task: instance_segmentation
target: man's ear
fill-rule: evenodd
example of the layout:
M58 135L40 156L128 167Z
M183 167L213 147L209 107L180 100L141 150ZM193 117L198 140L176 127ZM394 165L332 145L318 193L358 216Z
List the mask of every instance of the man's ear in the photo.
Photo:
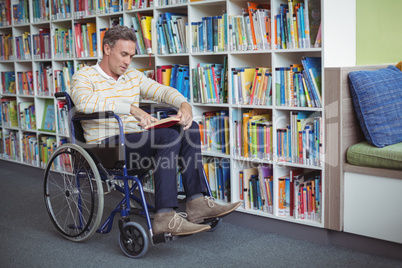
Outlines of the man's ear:
M111 48L110 48L109 44L105 44L104 47L104 54L108 56L109 56Z

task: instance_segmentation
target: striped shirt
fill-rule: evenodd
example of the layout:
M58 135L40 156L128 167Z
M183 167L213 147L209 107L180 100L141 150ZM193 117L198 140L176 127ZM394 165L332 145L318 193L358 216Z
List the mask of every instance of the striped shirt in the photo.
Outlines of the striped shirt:
M179 91L171 87L162 85L147 77L141 72L129 67L124 74L119 77L117 81L105 73L98 64L90 67L84 67L75 73L72 80L71 96L77 110L84 113L91 113L101 111L112 111L119 116L122 120L125 133L132 133L144 131L138 124L138 120L130 113L131 104L139 107L140 97L152 100L161 103L165 103L180 109L181 103L188 101ZM100 143L103 139L120 134L117 121L113 118L108 119L90 120L81 122L84 130L84 137L88 143Z

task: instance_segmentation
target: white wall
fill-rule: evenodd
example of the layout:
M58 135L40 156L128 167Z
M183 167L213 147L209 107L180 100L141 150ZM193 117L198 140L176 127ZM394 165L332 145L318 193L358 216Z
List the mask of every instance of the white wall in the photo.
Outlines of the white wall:
M356 0L322 0L323 8L323 17L322 24L323 29L324 65L326 67L333 67L356 66Z

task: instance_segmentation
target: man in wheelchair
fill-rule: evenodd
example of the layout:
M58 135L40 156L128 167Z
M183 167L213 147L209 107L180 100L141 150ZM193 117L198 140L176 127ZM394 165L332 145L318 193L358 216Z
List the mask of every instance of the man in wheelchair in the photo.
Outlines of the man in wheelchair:
M156 212L153 223L154 234L170 233L174 235L187 235L209 230L210 226L202 223L207 219L225 216L240 206L241 202L224 205L214 202L206 193L206 188L202 163L200 135L197 123L193 122L192 108L183 95L176 89L162 85L147 77L141 72L130 67L130 63L136 52L136 39L134 31L124 26L115 26L106 31L103 40L103 58L98 64L90 67L86 66L74 74L71 91L71 97L76 107L79 112L88 113L103 111L112 111L120 116L123 121L126 145L126 158L131 168L141 168L144 159L149 159L154 165L155 199ZM139 108L140 97L168 104L178 109L179 124L168 128L158 128L147 131L143 130L157 119ZM112 119L88 120L82 124L86 143L113 143L117 142L116 136L119 132L118 123ZM176 213L175 209L178 207L176 174L178 166L181 173L184 187L187 198L186 213Z

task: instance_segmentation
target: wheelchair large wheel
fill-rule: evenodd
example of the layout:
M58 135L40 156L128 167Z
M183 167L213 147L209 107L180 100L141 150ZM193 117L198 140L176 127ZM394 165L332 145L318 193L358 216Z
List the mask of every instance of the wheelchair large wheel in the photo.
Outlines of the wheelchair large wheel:
M143 257L146 253L148 249L149 241L147 233L143 227L139 224L135 222L126 222L123 227L123 233L120 233L119 239L119 243L121 248L125 254L127 256L135 259Z
M102 182L100 178L99 172L94 162L87 152L81 147L74 144L62 144L52 155L45 169L44 184L44 195L47 211L54 225L61 233L67 239L78 242L87 239L96 232L102 218L104 200Z

